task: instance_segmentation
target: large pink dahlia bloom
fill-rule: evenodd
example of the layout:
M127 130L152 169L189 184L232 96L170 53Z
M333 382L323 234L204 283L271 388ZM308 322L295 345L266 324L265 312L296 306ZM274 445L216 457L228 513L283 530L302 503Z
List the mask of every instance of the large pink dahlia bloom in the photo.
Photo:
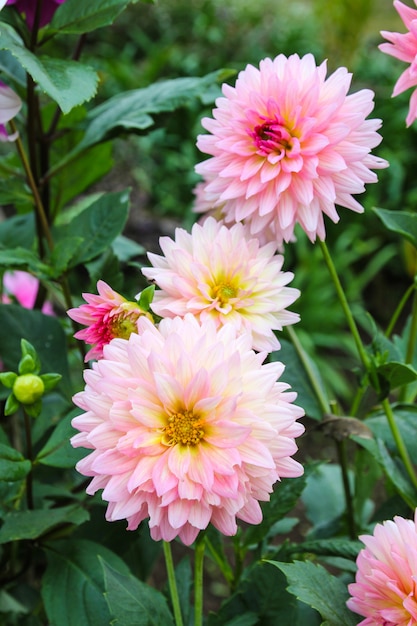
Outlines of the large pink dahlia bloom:
M417 573L417 514L414 521L397 516L392 520L376 525L373 535L364 535L359 537L366 547L360 551L357 562L356 582L349 585L349 591L352 597L347 601L348 608L365 617L358 626L415 626L417 622L417 599L416 595Z
M135 530L141 521L148 518L152 539L169 541L178 536L188 546L210 522L226 536L237 532L236 517L254 525L263 519L259 501L267 501L275 482L283 477L294 477L303 474L302 466L292 458L297 448L294 439L305 430L296 420L303 415L303 410L293 404L296 394L287 390L289 386L277 380L285 367L280 363L262 364L266 355L252 351L249 335L237 336L235 327L231 323L217 330L211 319L201 323L189 313L185 318L163 319L157 327L144 317L138 320L139 333L131 335L128 340L116 339L104 347L104 359L93 363L93 369L85 371L86 389L74 396L74 401L84 412L73 420L72 425L81 432L71 439L72 446L89 448L91 452L76 465L80 474L93 477L87 491L90 495L103 488L102 498L109 502L106 517L110 521L128 519L128 530Z
M240 333L246 332L251 335L253 349L272 351L281 347L272 330L282 330L283 326L297 322L299 318L298 314L285 310L300 295L297 289L286 287L293 277L293 273L281 271L284 257L275 254L276 245L271 243L261 247L257 238L246 239L247 232L242 224L235 224L230 228L218 222L212 217L208 217L202 225L194 224L190 233L180 228L176 228L175 241L168 237L161 237L160 243L164 256L148 253L153 268L142 268L143 274L161 288L155 292L151 308L160 317L183 316L189 312L203 320L211 317L218 326L232 322Z
M378 49L411 65L402 73L395 85L392 96L396 96L412 87L417 87L417 10L407 6L398 0L394 0L394 5L409 32L403 34L395 32L381 31L381 35L391 43L382 43ZM417 119L417 88L411 95L409 110L406 121L408 127Z
M87 327L76 332L73 337L80 339L93 346L86 354L85 361L103 357L103 348L115 337L128 338L132 332L137 333L137 321L140 316L145 315L151 319L151 315L140 308L137 302L128 301L103 281L99 280L97 284L98 295L87 293L82 294L87 303L67 311L68 316L75 321Z
M365 191L365 183L377 182L377 178L372 169L386 167L386 161L370 154L371 149L380 144L381 138L377 131L381 124L378 119L365 120L374 107L372 90L363 90L347 96L352 77L345 68L340 68L326 79L326 61L317 67L313 56L308 54L301 58L295 54L287 58L282 54L273 59L265 58L258 69L250 64L239 74L235 86L223 85L223 97L218 99L213 113L214 119L204 117L202 124L210 134L198 136L197 146L212 157L195 166L206 182L205 191L207 201L212 207L221 206L225 222L243 221L249 222L253 235L268 227L274 231L278 243L291 240L296 222L300 224L312 241L325 238L324 213L335 222L339 220L335 204L360 212L364 209L351 195Z

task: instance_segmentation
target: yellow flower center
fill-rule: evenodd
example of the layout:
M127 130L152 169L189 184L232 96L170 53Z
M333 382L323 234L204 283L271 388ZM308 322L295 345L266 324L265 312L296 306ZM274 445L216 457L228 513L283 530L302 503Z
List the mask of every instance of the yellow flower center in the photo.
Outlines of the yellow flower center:
M202 428L203 420L191 411L185 411L173 414L168 417L168 423L163 429L163 436L161 441L164 445L171 446L178 444L186 446L196 446L204 436L204 429Z
M132 333L138 333L136 322L141 315L144 315L153 321L152 316L138 307L137 303L129 302L125 302L119 306L117 313L110 318L110 330L112 337L116 337L126 339L128 339Z
M228 303L229 299L237 297L237 290L234 286L227 282L223 282L214 286L212 289L212 297L218 300L221 306L223 306Z

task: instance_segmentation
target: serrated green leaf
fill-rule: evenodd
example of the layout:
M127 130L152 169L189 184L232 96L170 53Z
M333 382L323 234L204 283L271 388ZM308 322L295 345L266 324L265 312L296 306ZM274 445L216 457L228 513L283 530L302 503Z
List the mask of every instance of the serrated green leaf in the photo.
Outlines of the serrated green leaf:
M392 211L376 208L374 208L374 211L381 220L387 229L400 235L408 240L417 248L417 214L404 211Z
M298 544L291 545L288 549L284 549L286 553L310 553L322 556L335 556L356 560L359 551L363 548L363 544L359 541L351 540L343 538L333 537L334 538L305 541Z
M274 561L268 562L280 569L286 576L289 584L287 589L300 600L318 611L329 626L355 626L357 620L355 616L346 606L346 601L349 596L346 586L342 581L329 573L322 566L307 562L282 563Z
M30 461L24 458L21 453L14 448L0 442L0 481L9 481L14 482L23 479L30 471L32 466Z
M84 238L80 236L70 236L62 239L56 243L50 257L49 262L51 267L50 272L52 278L58 278L64 274L70 266L72 261L77 255L84 242Z
M35 539L56 527L68 523L78 525L89 519L89 513L78 504L52 509L40 509L6 513L3 525L0 529L0 545L11 541L29 539Z
M110 624L110 613L104 595L105 590L103 569L99 557L107 564L125 575L129 575L129 571L123 560L110 550L101 544L91 541L79 540L55 541L46 547L48 565L42 580L42 587L41 592L49 623L61 626L102 626Z
M106 590L104 594L112 617L111 626L152 626L174 626L174 622L169 610L165 597L159 592L130 574L126 575L117 571L100 559L103 568Z
M4 268L9 268L13 269L17 268L22 269L28 269L35 274L43 276L49 275L49 270L48 266L41 262L36 255L29 250L20 247L14 248L3 248L0 243L0 266Z
M23 42L17 38L16 34L8 25L1 23L0 28L0 49L6 49L11 53L39 86L41 90L52 98L60 107L63 112L67 113L73 108L92 98L96 92L98 81L98 75L93 69L78 62L59 59L43 56L36 56L24 46Z
M82 448L73 448L70 442L70 438L77 433L70 423L74 417L79 414L79 410L75 409L60 420L46 443L36 457L36 461L44 465L54 467L69 468L74 467L77 462L86 455L86 450Z
M54 230L57 243L75 237L83 236L83 245L79 246L73 257L69 262L69 267L73 267L91 260L109 248L114 240L122 231L127 220L129 208L129 192L127 190L120 192L108 193L99 197L83 211L75 216L73 220L64 226L58 226Z
M115 19L125 8L129 4L130 0L89 0L86 4L77 0L67 0L57 10L49 26L48 31L55 30L67 34L80 34L89 32L101 27L112 24Z

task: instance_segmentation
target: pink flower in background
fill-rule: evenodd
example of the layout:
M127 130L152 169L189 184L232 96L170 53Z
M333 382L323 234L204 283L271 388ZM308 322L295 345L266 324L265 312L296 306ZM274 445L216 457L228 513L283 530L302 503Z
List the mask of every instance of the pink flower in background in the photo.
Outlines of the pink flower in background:
M407 6L398 0L394 0L394 6L402 19L409 32L403 34L395 32L381 31L381 35L391 43L382 43L378 49L411 65L403 72L394 87L392 96L396 96L410 88L417 87L417 10ZM417 89L411 95L409 110L406 121L408 127L417 119Z
M9 141L14 141L18 136L17 132L9 135L5 126L5 124L14 118L20 110L22 106L22 102L18 95L9 87L0 81L0 141L4 142Z
M15 5L18 11L24 14L29 28L33 28L36 12L37 0L7 0L7 5ZM55 12L59 5L63 4L66 0L43 0L42 3L41 13L39 23L39 27L43 27L50 22Z
M148 257L154 267L142 269L143 274L161 288L155 292L151 308L158 316L165 317L183 316L190 312L202 321L209 318L213 320L217 327L230 322L236 327L238 334L249 333L252 338L252 347L257 350L275 351L281 345L272 330L281 330L284 325L296 323L300 316L285 309L299 297L298 289L286 287L293 277L292 273L282 271L283 257L275 255L276 245L272 243L261 247L257 238L245 238L247 231L241 223L229 228L210 217L202 225L194 224L190 233L178 227L175 232L175 241L168 237L160 237L160 246L165 256L149 253Z
M347 601L348 608L366 618L358 626L411 626L417 624L417 600L416 595L417 573L417 514L414 521L397 516L392 520L376 525L373 535L364 535L359 537L366 547L360 551L357 562L356 582L349 585L349 591L352 597Z
M38 290L39 282L35 277L28 273L23 271L9 271L4 273L3 281L4 291L2 299L3 303L11 303L12 297L25 308L32 309L34 307ZM50 302L46 301L43 306L42 311L45 314L50 315L54 315L54 311Z
M67 313L70 318L87 327L75 333L74 337L80 339L93 346L85 356L85 361L102 357L103 347L116 337L128 338L132 332L137 333L137 321L140 316L145 315L151 319L151 315L143 311L136 302L129 302L101 279L97 284L98 295L83 292L83 297L87 303L68 310Z
M282 477L294 477L303 474L302 466L292 458L297 448L294 439L305 430L296 420L303 415L303 410L293 404L297 394L287 391L288 385L277 381L285 367L280 363L262 364L266 355L252 352L250 335L236 336L235 326L228 324L217 330L211 319L201 324L193 315L183 318L163 319L157 327L144 317L138 320L139 333L131 335L128 340L115 339L104 348L104 358L85 371L86 389L74 396L74 401L84 412L71 422L80 432L71 439L72 446L89 448L91 452L76 465L82 475L93 477L87 491L90 495L103 488L102 498L109 502L106 517L108 521L127 519L129 530L134 530L148 517L152 539L170 541L177 536L188 546L210 522L224 535L234 535L237 530L236 517L252 524L260 523L262 516L259 501L268 501L274 483Z
M223 97L217 99L212 118L203 118L202 125L212 134L200 135L197 142L199 150L212 156L195 167L207 182L205 187L206 199L214 207L221 206L226 223L245 220L250 226L253 235L268 227L273 229L278 243L292 239L295 225L299 223L312 241L325 238L323 213L336 223L339 218L334 205L343 206L360 213L364 208L351 196L365 191L365 183L377 182L377 175L370 170L387 167L386 161L370 154L371 149L380 144L380 120L365 120L374 107L372 90L363 90L347 96L352 77L345 68L340 68L326 79L326 62L317 67L313 55L286 57L282 54L273 59L263 59L258 69L249 64L239 75L235 87L223 85Z

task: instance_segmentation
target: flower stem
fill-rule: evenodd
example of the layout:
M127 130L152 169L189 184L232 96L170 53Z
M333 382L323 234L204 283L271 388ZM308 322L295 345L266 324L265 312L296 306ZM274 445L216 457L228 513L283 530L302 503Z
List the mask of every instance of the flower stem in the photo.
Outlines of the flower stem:
M168 584L170 592L172 605L174 614L175 624L177 626L183 626L183 622L182 618L179 598L177 586L175 577L175 573L172 555L171 546L169 542L163 541L163 547L166 567L168 579Z
M390 337L390 336L394 329L396 323L403 309L409 298L413 292L416 288L416 283L413 283L405 292L392 316L388 326L386 329L385 334L386 337Z
M349 328L351 332L357 348L359 356L366 370L369 371L369 359L367 355L355 321L350 308L344 291L340 281L335 267L326 244L324 241L319 240L319 242L323 255L325 261L334 284L337 294L345 315Z
M32 437L31 426L31 419L25 410L23 410L24 418L26 441L27 455L28 459L32 462L33 458ZM32 467L26 477L26 500L28 509L31 510L34 508L33 495L33 482Z
M323 253L324 258L335 286L338 297L344 311L346 319L353 336L361 360L371 380L373 386L377 393L380 391L379 382L376 373L372 371L370 361L366 352L346 297L328 249L324 241L320 241L320 245ZM406 469L412 483L417 489L417 478L416 474L400 432L396 423L392 408L387 398L382 401L382 406L396 444L398 452Z
M316 377L308 357L298 338L296 333L292 326L287 326L286 329L299 358L307 375L323 414L326 414L331 412L328 400L325 396L321 387Z
M194 626L202 626L203 622L203 568L204 562L205 540L204 535L196 542L195 551L194 587Z

